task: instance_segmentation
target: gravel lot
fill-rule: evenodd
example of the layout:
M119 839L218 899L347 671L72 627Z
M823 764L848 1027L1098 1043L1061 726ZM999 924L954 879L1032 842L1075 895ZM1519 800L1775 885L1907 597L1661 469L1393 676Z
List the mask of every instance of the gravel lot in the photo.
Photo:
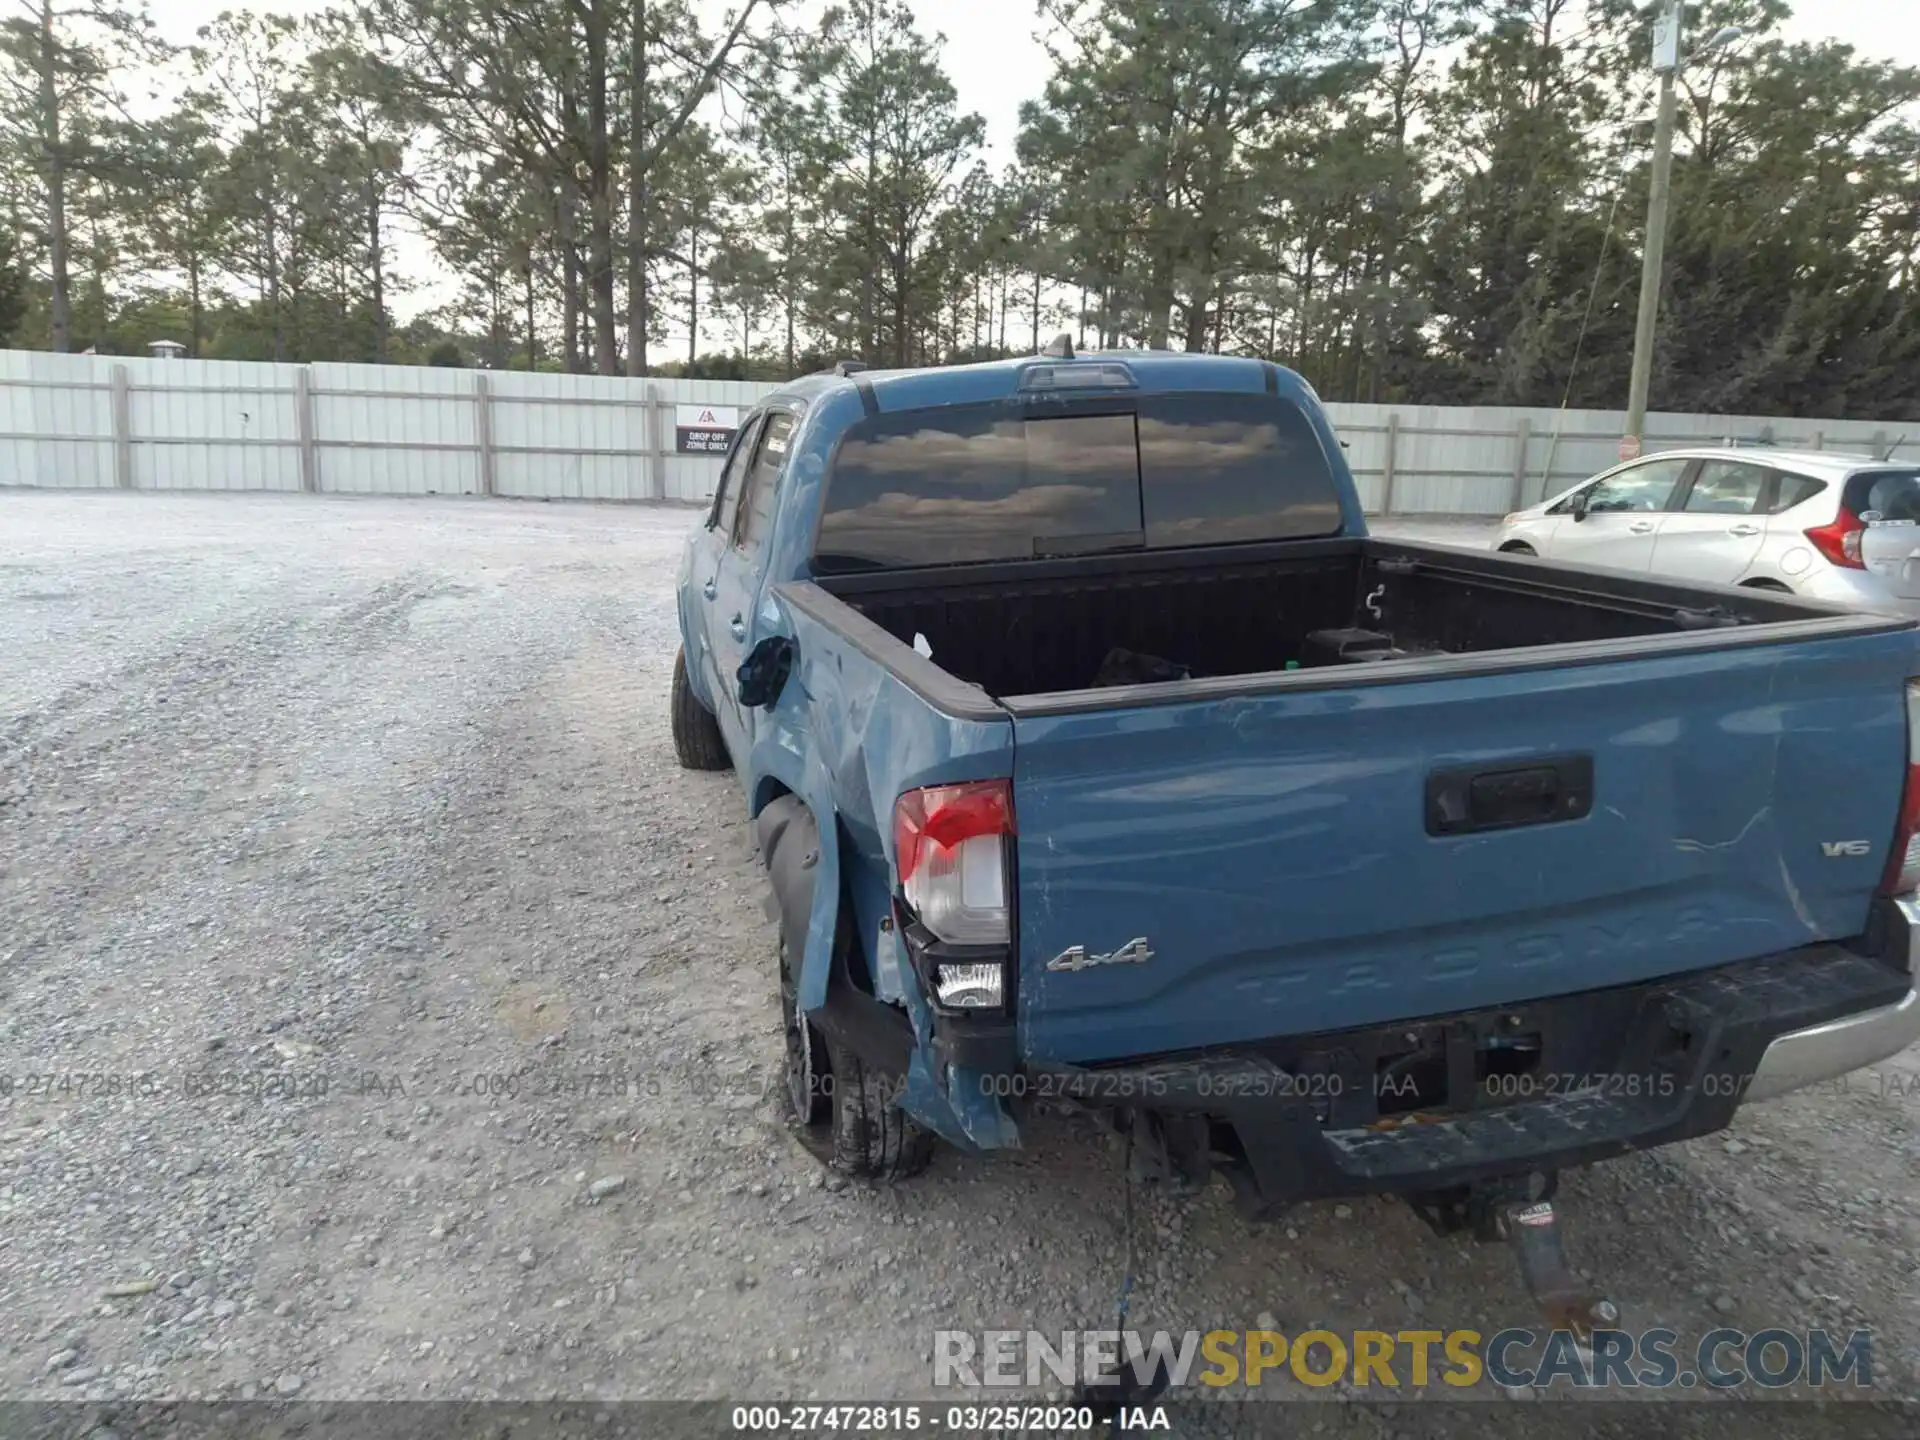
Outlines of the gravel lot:
M0 1095L0 1359L0 1397L928 1397L934 1328L1109 1325L1123 1269L1118 1151L1087 1119L1055 1118L1029 1153L982 1162L947 1152L909 1189L834 1188L786 1136L776 1102L780 1046L770 924L734 781L674 766L664 707L675 642L671 571L690 511L469 501L0 492ZM1880 1393L1917 1396L1916 1134L1912 1056L1886 1073L1749 1112L1732 1133L1568 1178L1571 1250L1638 1327L1873 1326ZM1430 1238L1409 1211L1383 1201L1305 1208L1287 1224L1248 1230L1219 1185L1194 1201L1142 1198L1131 1318L1138 1327L1477 1327L1534 1321L1505 1251ZM1316 1408L1313 1423L1338 1434L1482 1433L1481 1421L1346 1403ZM1746 1435L1744 1406L1687 1406L1687 1428ZM1482 1415L1518 1417L1517 1398L1484 1386Z

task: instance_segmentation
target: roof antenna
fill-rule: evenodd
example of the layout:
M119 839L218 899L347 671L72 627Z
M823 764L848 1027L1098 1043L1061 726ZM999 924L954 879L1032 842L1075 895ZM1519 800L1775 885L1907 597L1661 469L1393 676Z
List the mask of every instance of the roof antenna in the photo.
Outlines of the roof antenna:
M1039 352L1043 357L1069 360L1075 358L1071 334L1062 331Z

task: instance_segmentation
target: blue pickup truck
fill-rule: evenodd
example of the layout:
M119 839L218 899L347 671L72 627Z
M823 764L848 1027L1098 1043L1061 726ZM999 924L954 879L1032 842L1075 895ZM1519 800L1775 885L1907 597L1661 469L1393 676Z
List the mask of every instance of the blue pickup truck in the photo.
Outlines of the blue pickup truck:
M1222 1174L1256 1219L1303 1200L1364 1193L1402 1194L1438 1229L1552 1240L1551 1188L1560 1170L1724 1128L1739 1107L1886 1058L1920 1034L1913 970L1920 948L1920 650L1913 621L1830 609L1794 598L1370 537L1342 448L1308 384L1260 360L1135 351L1076 356L1064 338L1030 360L882 373L848 365L789 383L747 417L681 565L671 727L682 764L737 773L777 906L792 1125L816 1154L850 1175L898 1178L925 1164L933 1136L975 1152L1017 1147L1031 1107L1055 1099L1098 1108L1125 1130L1136 1176L1190 1187ZM1568 1286L1555 1241L1527 1274L1544 1300Z

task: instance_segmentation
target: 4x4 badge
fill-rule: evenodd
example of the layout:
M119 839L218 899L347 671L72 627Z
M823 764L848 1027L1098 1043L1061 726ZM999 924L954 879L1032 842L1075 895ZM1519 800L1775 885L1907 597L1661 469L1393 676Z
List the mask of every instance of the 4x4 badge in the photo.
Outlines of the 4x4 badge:
M1114 964L1143 964L1154 957L1146 937L1137 937L1110 953L1088 952L1084 946L1078 945L1070 947L1051 959L1046 966L1047 971L1073 972L1096 966Z

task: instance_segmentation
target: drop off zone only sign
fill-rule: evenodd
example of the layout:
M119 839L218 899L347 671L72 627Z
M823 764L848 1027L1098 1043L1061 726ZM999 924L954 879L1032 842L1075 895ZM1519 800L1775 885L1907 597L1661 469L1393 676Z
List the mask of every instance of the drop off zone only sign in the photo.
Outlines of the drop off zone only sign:
M738 407L712 404L675 404L676 454L723 454L728 450L738 426Z

